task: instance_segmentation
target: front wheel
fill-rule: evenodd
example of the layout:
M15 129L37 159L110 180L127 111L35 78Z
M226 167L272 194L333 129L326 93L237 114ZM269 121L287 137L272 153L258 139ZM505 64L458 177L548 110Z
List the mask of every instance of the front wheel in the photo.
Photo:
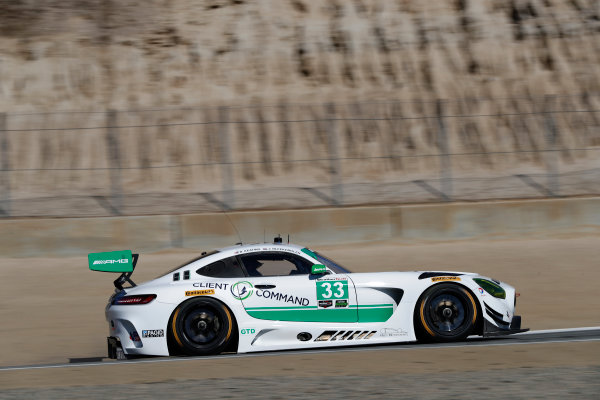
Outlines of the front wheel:
M463 340L471 333L476 325L478 314L476 303L471 293L463 287L453 284L438 284L429 288L421 297L416 307L414 319L417 338L423 341L429 341L446 342Z
M180 352L189 355L202 355L217 354L225 350L233 337L234 321L230 311L225 305L214 299L207 297L193 299L183 303L177 308L171 318L169 326L171 339Z

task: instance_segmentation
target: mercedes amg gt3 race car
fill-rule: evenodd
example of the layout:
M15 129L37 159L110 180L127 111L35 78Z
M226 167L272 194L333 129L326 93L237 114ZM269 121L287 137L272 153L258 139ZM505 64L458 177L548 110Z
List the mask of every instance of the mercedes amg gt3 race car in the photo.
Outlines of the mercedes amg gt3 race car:
M353 273L320 253L301 246L283 243L277 237L273 243L237 245L206 253L149 282L135 285L131 277L139 256L129 250L89 254L89 266L91 270L122 273L115 281L116 292L110 297L105 313L109 325L108 348L109 357L121 359L141 355L207 355L230 351L239 353L287 349L297 349L413 341L460 341L470 335L491 336L523 332L520 316L514 314L517 294L512 286L474 273L431 271ZM122 288L126 282L132 286Z

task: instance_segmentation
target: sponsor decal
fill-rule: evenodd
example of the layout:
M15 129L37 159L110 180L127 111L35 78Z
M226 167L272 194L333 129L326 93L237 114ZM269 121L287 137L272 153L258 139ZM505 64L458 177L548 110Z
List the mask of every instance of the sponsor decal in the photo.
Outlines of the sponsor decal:
M142 337L147 338L153 338L160 337L164 337L164 330L162 329L159 329L155 330L143 330L142 333Z
M319 274L327 272L327 268L323 265L315 264L314 266L313 264L312 271L310 271L314 274Z
M251 248L249 249L245 249L239 250L234 252L234 254L241 254L260 251L262 250L259 248Z
M255 333L255 329L251 328L246 328L248 329L241 329L240 333L243 335L249 334L253 334Z
M384 337L407 336L408 334L407 332L401 329L385 328L383 328L380 332L379 336Z
M332 277L328 275L328 276L323 277L315 279L318 281L346 281L349 279L345 277Z
M213 289L207 289L205 290L198 290L186 291L185 294L187 296L194 296L209 295L213 295L215 294L215 290Z
M481 296L485 296L485 292L483 288L479 287L478 290Z
M93 262L93 265L102 264L106 264L123 263L127 264L130 261L127 259L118 259L114 260L97 260Z
M292 249L284 247L265 247L261 248L255 248L243 249L235 251L234 254L242 254L256 252L265 251L269 251L284 252L296 254L301 254L301 252L294 249Z
M321 308L327 308L332 307L333 303L333 301L331 300L319 300L318 303L318 307Z
M130 335L129 336L130 340L135 341L141 341L141 340L137 331L134 330L133 332L129 332Z
M452 276L443 276L441 277L433 277L431 278L432 282L447 281L458 281L462 280L458 277Z
M310 302L308 298L294 296L290 294L286 294L278 292L274 292L269 290L256 290L256 295L263 298L268 299L272 299L278 301L304 306L308 306L309 302Z
M269 248L264 248L261 250L266 251L275 251L292 253L296 254L300 254L300 252L296 250L284 247L271 247Z
M250 297L255 292L256 296L262 298L304 306L308 306L309 302L310 302L308 298L294 296L290 294L281 293L268 290L263 290L255 289L252 283L247 281L241 281L232 285L230 290L233 297L238 300L244 300Z
M317 300L340 299L348 299L348 282L346 278L345 280L333 281L319 281L316 283L317 293Z
M348 302L349 301L345 299L343 300L336 300L335 303L335 308L346 308L349 306Z
M229 284L227 283L207 282L198 282L193 284L194 287L199 288L204 288L217 289L226 290Z
M230 290L233 297L238 300L242 300L246 299L252 295L254 291L254 287L253 284L247 281L241 281L232 285Z

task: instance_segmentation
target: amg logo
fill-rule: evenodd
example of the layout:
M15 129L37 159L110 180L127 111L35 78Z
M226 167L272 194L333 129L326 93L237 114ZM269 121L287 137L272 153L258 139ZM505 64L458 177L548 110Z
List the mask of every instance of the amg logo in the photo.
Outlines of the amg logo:
M104 264L123 263L127 263L129 262L128 259L120 259L116 260L97 260L93 262L93 265L100 264Z

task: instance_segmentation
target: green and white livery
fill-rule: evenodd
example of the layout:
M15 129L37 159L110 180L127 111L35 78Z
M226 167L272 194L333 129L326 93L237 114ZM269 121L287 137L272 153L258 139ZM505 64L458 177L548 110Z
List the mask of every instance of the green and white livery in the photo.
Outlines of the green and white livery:
M449 341L462 340L471 335L489 336L522 332L520 317L514 314L516 293L512 286L474 273L435 271L353 273L321 254L301 246L281 243L277 237L276 242L233 246L206 253L154 280L137 285L130 279L139 256L128 250L89 254L89 266L91 270L122 273L115 281L116 289L106 308L106 317L109 327L108 343L109 357L124 358L135 355L194 355L217 354L225 351L246 352L414 341ZM122 288L126 282L132 286Z

